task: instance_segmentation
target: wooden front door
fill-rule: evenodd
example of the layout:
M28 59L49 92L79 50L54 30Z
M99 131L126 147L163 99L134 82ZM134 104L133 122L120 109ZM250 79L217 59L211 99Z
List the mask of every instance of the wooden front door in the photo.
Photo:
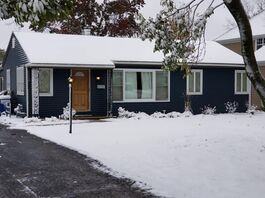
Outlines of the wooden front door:
M90 80L89 79L89 70L83 70L79 69L81 70L72 70L73 83L72 87L73 85L73 108L78 112L83 112L88 111L90 110L90 106L89 87L90 87L89 84Z

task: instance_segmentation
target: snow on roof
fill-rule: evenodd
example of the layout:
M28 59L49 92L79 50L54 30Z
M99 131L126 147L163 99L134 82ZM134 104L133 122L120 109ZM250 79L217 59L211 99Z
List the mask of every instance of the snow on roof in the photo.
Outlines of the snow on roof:
M153 52L154 46L153 42L146 41L136 38L125 38L103 37L80 35L53 34L29 32L14 32L15 35L26 54L31 64L47 64L70 65L96 65L114 66L114 62L153 62L161 63L163 59L163 54L159 52ZM206 41L206 53L204 58L200 62L201 64L205 63L214 64L243 64L242 58L237 54L217 43L213 41Z
M255 52L256 61L259 63L265 63L265 46L262 47L256 51Z
M250 24L252 29L252 33L254 37L258 37L262 35L265 35L265 12L263 12L255 16L250 19ZM217 41L221 43L227 43L224 41L235 41L239 40L240 36L239 34L239 30L237 26L236 27L224 33L215 39Z

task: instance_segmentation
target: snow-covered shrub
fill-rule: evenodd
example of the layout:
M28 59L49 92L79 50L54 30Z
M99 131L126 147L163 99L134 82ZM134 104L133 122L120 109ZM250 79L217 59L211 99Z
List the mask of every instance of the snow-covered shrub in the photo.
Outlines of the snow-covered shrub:
M55 122L59 120L57 117L51 116L53 117L48 118L47 116L45 119L45 121L50 122Z
M149 117L149 115L143 112L139 112L137 113L128 111L124 108L120 107L118 109L118 117L121 118L131 118L140 119L144 118Z
M134 112L130 112L126 110L124 109L126 108L119 107L118 110L118 117L123 118L129 118L137 116L136 115L136 113Z
M205 105L202 109L201 107L202 114L211 115L215 114L216 110L216 106L212 107L208 105L206 107Z
M247 111L245 111L249 114L253 114L251 115L255 114L256 111L257 113L257 106L253 105L247 105Z
M181 116L181 113L177 112L169 112L171 113L167 113L167 117L170 118L176 118Z
M166 118L167 116L167 114L159 112L154 112L156 113L151 114L151 117L158 118Z
M42 122L40 121L42 120L37 117L30 117L32 118L25 117L24 120L25 123L33 123Z
M70 105L71 104L67 103L67 106L63 108L63 114L59 116L59 118L64 119L66 120L70 118ZM72 115L73 117L76 113L76 110L72 108Z
M225 105L226 112L229 113L235 113L238 107L238 103L234 101L235 102L227 102L223 105Z
M18 104L17 107L14 108L14 112L16 113L22 111L23 107L22 104Z

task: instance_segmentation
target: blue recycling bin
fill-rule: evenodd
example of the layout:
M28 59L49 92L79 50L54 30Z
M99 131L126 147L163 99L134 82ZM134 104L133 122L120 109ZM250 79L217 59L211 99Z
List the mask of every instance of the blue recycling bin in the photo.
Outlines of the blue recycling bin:
M2 113L4 112L10 115L11 115L11 99L7 97L8 98L0 99L0 112Z

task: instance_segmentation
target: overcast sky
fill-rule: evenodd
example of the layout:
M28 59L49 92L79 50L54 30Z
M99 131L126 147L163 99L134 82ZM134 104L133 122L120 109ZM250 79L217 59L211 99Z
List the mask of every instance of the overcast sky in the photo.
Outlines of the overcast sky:
M226 30L225 25L226 25L228 20L232 20L232 18L226 8L224 7L225 6L218 8L208 21L206 32L206 36L207 40L211 40L214 39L221 34ZM0 48L5 49L8 43L12 31L29 31L28 28L22 28L14 24L15 23L11 20L8 20L4 21L0 21ZM146 4L142 10L143 15L146 17L153 17L159 12L160 8L160 0L145 0ZM189 0L183 0L184 2L187 1L191 1ZM220 2L222 0L216 0Z

